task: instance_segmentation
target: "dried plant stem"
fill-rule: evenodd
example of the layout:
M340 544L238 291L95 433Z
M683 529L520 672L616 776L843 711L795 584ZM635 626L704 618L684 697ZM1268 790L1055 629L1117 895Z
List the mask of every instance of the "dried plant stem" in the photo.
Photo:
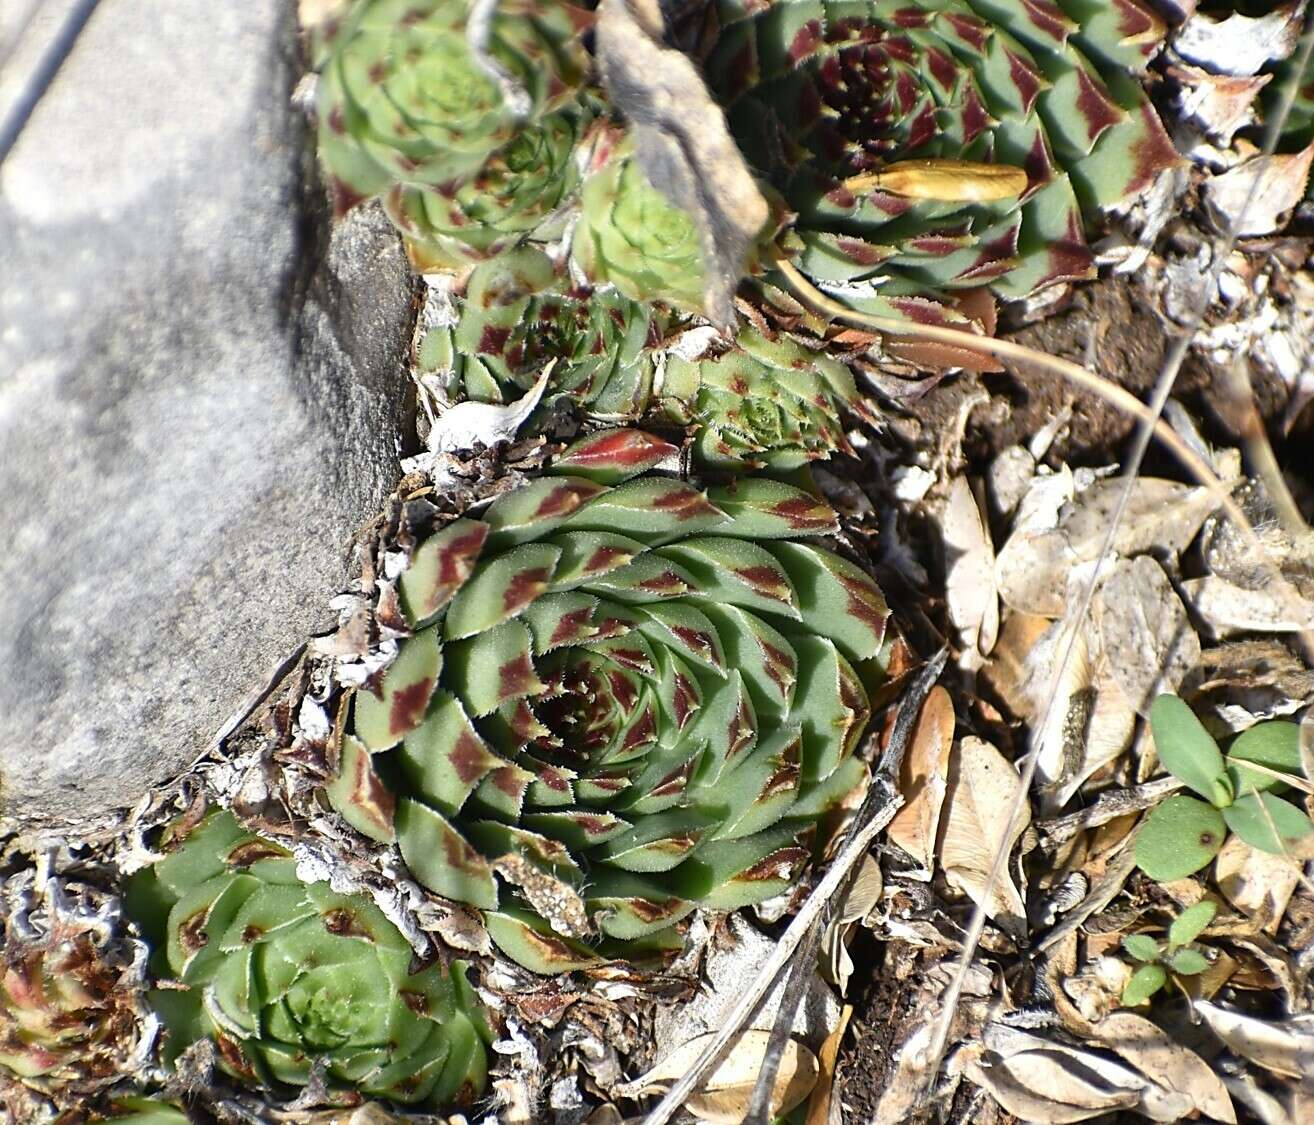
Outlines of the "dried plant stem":
M724 1018L724 1024L692 1066L643 1120L642 1125L666 1125L739 1035L769 989L816 925L880 832L887 826L903 802L898 790L898 769L924 699L942 672L948 653L942 648L918 673L900 703L894 731L873 782L850 825L841 848L826 873L778 941L771 954L733 1009ZM764 1060L763 1071L769 1088L775 1081Z
M1105 824L1122 816L1148 809L1185 784L1179 778L1167 776L1134 787L1110 791L1102 794L1090 805L1071 813L1038 822L1034 825L1042 839L1042 846L1055 847L1064 843L1082 831Z

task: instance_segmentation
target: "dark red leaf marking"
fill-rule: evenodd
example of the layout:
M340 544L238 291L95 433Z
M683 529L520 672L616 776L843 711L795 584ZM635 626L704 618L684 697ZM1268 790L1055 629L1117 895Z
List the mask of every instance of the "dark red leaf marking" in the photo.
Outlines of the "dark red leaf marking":
M449 760L461 782L466 785L474 784L486 771L489 763L489 755L479 739L470 731L462 730L458 736L449 756Z
M516 574L509 580L503 594L503 612L509 614L513 614L533 602L542 594L549 584L550 572L546 567L527 568Z
M393 695L389 711L389 732L394 735L407 733L420 724L433 692L436 681L431 677L425 677L397 690Z
M536 685L536 676L532 663L527 655L521 654L504 664L498 670L500 698L507 699L528 694Z

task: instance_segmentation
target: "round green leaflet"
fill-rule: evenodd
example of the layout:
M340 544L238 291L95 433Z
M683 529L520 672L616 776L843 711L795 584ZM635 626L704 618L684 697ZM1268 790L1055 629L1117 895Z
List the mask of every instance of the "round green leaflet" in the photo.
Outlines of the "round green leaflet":
M777 481L746 479L703 491L681 480L644 473L675 451L641 431L613 430L586 437L561 457L550 474L496 500L481 518L452 521L421 542L398 586L404 608L418 629L371 690L358 691L331 802L356 823L369 823L377 839L396 839L416 879L435 892L486 910L490 934L504 952L537 972L561 971L680 944L677 923L697 906L731 910L787 889L807 857L806 837L821 815L864 781L866 768L853 752L869 716L867 685L879 677L888 610L877 586L861 569L817 541L837 527L834 512L816 496ZM395 816L388 817L379 790L396 798Z
M306 1085L317 1067L331 1086L416 1105L466 1104L484 1090L489 1032L461 963L412 970L413 950L395 926L365 896L337 894L324 883L302 884L290 853L277 844L244 831L229 812L214 812L191 830L165 859L133 877L128 887L127 910L153 943L155 973L187 987L155 990L149 998L165 1024L165 1061L172 1062L190 1044L205 1037L214 1041L221 1069L240 1080L276 1089Z
M1164 882L1190 875L1210 862L1222 848L1227 832L1227 825L1221 812L1204 802L1179 794L1168 798L1152 809L1142 825L1136 838L1135 853L1137 865L1151 878Z

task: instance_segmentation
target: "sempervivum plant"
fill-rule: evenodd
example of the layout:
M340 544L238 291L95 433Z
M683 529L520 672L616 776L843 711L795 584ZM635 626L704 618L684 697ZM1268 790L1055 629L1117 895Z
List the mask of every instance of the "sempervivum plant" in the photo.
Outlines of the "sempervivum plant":
M549 361L554 361L544 403L567 397L591 417L612 420L652 419L688 427L695 433L694 453L705 467L790 469L845 448L840 409L865 410L848 367L785 338L768 339L754 329L743 329L732 345L721 341L700 359L683 359L678 348L660 349L666 335L675 333L680 319L666 310L631 300L614 291L574 287L541 250L523 246L477 267L470 273L455 326L435 328L425 336L417 356L422 371L440 374L449 398L505 403L526 394Z
M721 32L704 70L727 111L732 132L751 164L779 190L795 213L800 268L817 283L873 283L844 294L856 308L922 322L962 320L945 302L964 289L984 286L1006 298L1024 297L1051 283L1092 275L1092 257L1083 235L1083 211L1118 203L1143 188L1178 157L1135 77L1160 43L1165 25L1137 0L720 0Z
M52 880L43 898L35 894L30 875L11 877L5 889L3 949L0 964L0 1079L11 1077L57 1097L64 1093L74 1097L117 1080L128 1067L139 1043L141 1012L140 967L132 949L116 933L104 904L94 902L94 892L69 896Z
M339 213L365 198L392 192L391 211L416 232L419 251L478 256L505 235L520 233L551 212L566 189L571 166L565 155L574 142L575 123L558 112L573 107L588 59L578 38L589 17L563 0L499 0L484 23L473 24L468 0L352 0L342 15L318 30L314 51L320 75L317 99L320 153L329 175Z
M771 341L753 329L743 329L732 346L694 362L672 354L666 358L660 392L665 417L690 426L696 431L694 453L703 466L734 469L749 467L789 470L848 448L840 415L841 405L861 414L866 412L848 367L783 337Z
M706 283L703 241L691 215L669 201L647 178L629 142L624 142L601 155L583 184L579 218L572 238L572 254L578 266L594 284L613 284L622 294L636 301L657 300L695 314L703 311Z
M863 782L866 768L853 751L870 715L864 676L878 676L889 610L867 574L817 541L837 528L835 513L814 495L775 481L747 479L704 491L677 479L643 473L675 450L641 431L611 430L587 437L561 455L551 474L496 499L481 517L454 520L419 543L398 583L401 603L414 629L384 672L356 695L330 800L354 825L383 842L395 840L417 880L440 895L481 908L497 946L531 970L551 973L681 942L676 923L697 906L731 910L787 889L808 854L804 845L819 816Z
M424 338L418 359L422 370L444 372L449 398L501 403L521 397L533 386L547 362L556 360L545 402L565 394L597 417L635 418L645 410L651 397L654 369L652 346L659 342L665 314L613 291L574 286L541 250L522 246L474 268L467 282L456 326L433 330Z
M318 1073L334 1087L408 1103L437 1105L470 1101L485 1084L488 1031L460 963L412 970L413 950L397 928L364 896L335 893L327 884L300 882L291 855L278 844L244 831L229 812L213 812L177 842L171 854L133 878L129 894L130 911L156 947L156 971L183 986L157 990L150 997L166 1024L166 1058L172 1059L193 1042L213 1040L221 1068L238 1079L274 1088L304 1086Z

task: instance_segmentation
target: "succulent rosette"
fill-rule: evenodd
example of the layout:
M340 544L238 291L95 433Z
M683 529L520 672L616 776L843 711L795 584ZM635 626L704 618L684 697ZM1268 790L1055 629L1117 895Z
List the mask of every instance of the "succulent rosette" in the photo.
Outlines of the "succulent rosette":
M848 449L841 417L842 408L861 414L867 413L849 367L782 336L772 340L748 328L741 330L732 346L704 359L690 361L673 354L666 357L660 390L662 410L668 419L692 427L695 433L694 454L702 466L735 470L758 468L785 471Z
M435 893L483 910L492 940L507 954L535 972L556 972L681 945L680 921L698 906L731 910L787 890L808 857L807 841L820 816L864 783L867 768L853 752L870 714L868 686L879 677L889 609L868 574L818 541L838 528L835 514L822 499L781 482L748 478L707 490L648 471L676 449L639 430L609 430L584 438L560 457L549 474L495 500L481 517L456 519L420 541L397 585L401 604L414 632L399 642L395 660L355 697L329 801L357 828L380 841L396 841L415 878Z
M473 269L468 280L455 327L431 330L423 340L418 357L420 370L445 373L449 398L503 403L520 397L533 387L546 364L555 361L545 402L567 395L594 416L621 419L637 418L649 404L654 374L653 345L659 341L664 313L611 291L574 286L544 253L533 247L520 247Z
M354 0L342 16L322 30L315 51L320 72L317 99L320 153L332 181L339 212L398 185L452 195L458 186L474 177L523 129L540 126L550 130L538 141L548 145L552 128L543 121L572 101L588 63L579 36L589 17L562 0L498 0L486 24L473 25L468 0ZM503 208L512 188L502 185Z
M0 1080L9 1077L48 1094L76 1096L114 1082L129 1068L140 1043L141 989L133 950L108 926L102 904L66 892L52 882L43 902L37 901L29 874L10 877L4 903L4 939L0 964Z
M442 191L397 184L384 197L384 207L404 237L412 266L421 273L450 269L494 256L530 237L545 242L563 235L568 217L563 205L580 180L574 153L580 130L575 115L560 112L520 131L472 177L454 189Z
M166 1058L172 1060L194 1041L212 1039L221 1068L237 1079L273 1088L305 1086L320 1071L331 1086L411 1104L442 1105L472 1100L485 1084L487 1027L460 963L412 971L413 950L397 928L365 896L334 893L327 884L300 882L290 853L276 843L244 831L228 812L213 812L185 836L165 858L132 879L128 909L156 947L157 972L183 986L155 990L150 999L166 1025Z
M596 285L610 284L631 300L646 302L656 300L687 312L702 313L706 286L704 252L700 234L691 215L673 203L649 181L627 141L622 143L585 177L581 195L580 213L571 244L574 260L585 275Z
M1004 298L1022 298L1051 284L1093 275L1093 259L1084 239L1083 212L1126 200L1179 158L1136 78L1165 34L1163 22L1134 0L720 0L720 34L704 68L747 160L782 194L797 216L794 228L802 271L859 309L924 323L950 323L966 319L951 307L954 294L981 286Z

